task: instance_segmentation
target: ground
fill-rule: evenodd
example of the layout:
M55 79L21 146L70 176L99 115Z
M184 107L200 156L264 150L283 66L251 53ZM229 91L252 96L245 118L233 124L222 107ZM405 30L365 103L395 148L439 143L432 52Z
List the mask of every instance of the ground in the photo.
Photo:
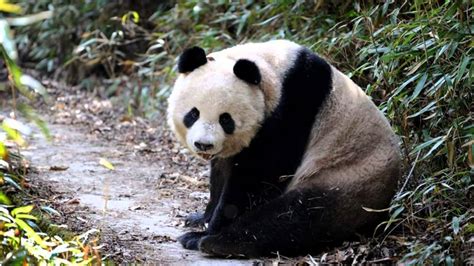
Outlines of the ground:
M384 246L369 247L370 243L353 242L314 257L310 256L289 259L281 256L272 259L246 260L217 259L208 257L199 252L184 250L175 238L190 229L184 226L183 218L191 212L203 210L209 197L208 188L209 171L207 163L191 156L174 138L166 125L163 111L151 118L146 119L135 116L124 115L126 109L120 100L101 100L93 94L55 82L44 81L52 100L36 107L48 123L53 138L49 142L37 129L30 139L28 148L22 153L31 160L32 170L28 177L32 186L38 190L47 203L63 215L51 218L53 222L67 225L69 230L78 233L94 228L100 230L99 246L101 254L118 263L140 262L144 263L244 265L282 262L350 262L354 260L361 262L387 262L396 258L394 251ZM101 159L113 165L114 171L100 163Z

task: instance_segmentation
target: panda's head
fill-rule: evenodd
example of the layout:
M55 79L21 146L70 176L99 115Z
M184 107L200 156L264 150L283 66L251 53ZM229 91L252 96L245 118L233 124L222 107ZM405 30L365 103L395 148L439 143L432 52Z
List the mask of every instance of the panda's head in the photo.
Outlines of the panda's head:
M249 145L257 132L264 118L265 106L263 91L259 88L261 77L259 69L254 62L244 59L237 60L226 57L206 57L204 50L198 47L193 47L183 52L179 59L178 68L180 72L168 101L168 123L179 139L191 151L202 158L209 159L216 157L225 158L236 154Z

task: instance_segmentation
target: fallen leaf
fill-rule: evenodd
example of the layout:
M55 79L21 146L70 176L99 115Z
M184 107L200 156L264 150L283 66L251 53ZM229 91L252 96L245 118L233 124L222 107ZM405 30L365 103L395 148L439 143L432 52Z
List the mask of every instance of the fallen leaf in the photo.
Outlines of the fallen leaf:
M52 171L64 171L68 169L70 167L66 166L62 166L54 165L52 166L50 166L49 170Z
M112 163L111 163L107 160L103 158L100 158L99 163L101 165L110 170L115 170L115 169Z

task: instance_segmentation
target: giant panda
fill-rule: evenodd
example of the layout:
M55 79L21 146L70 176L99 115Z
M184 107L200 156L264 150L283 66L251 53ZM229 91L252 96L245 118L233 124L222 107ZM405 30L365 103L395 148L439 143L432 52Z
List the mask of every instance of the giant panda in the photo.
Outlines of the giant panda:
M206 230L189 232L178 239L185 248L198 250L216 256L260 257L278 253L290 256L315 252L373 229L384 217L383 213L367 210L387 208L394 193L401 173L401 161L398 140L387 120L362 90L349 78L327 62L304 47L286 40L276 40L267 42L242 44L206 55L202 48L194 47L184 51L178 59L178 76L168 101L168 123L178 140L197 156L209 161L211 166L210 187L210 199L205 212L190 215L186 221L192 225L207 224Z

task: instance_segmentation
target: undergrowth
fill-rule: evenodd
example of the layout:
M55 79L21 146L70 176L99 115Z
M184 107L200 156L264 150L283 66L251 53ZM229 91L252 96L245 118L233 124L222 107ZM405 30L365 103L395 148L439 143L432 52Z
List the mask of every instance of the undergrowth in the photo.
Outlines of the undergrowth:
M5 265L85 265L95 262L100 261L101 257L97 248L97 230L91 230L79 235L69 232L60 225L55 224L47 217L61 215L42 200L37 200L30 194L33 190L25 177L28 171L27 161L17 152L5 150L7 146L13 151L15 145L8 141L0 140L0 163L0 264Z
M267 1L211 2L194 0L180 1L165 7L156 7L157 12L143 17L142 10L129 10L100 21L104 24L87 27L82 31L76 43L66 50L72 52L58 65L90 69L82 83L87 88L87 82L95 80L88 75L96 74L105 80L94 88L103 97L122 96L130 111L138 114L149 115L163 108L163 100L168 94L175 76L176 57L187 47L200 45L210 52L244 42L285 38L304 45L323 56L358 83L390 119L394 128L401 138L405 161L405 175L390 208L390 219L377 228L377 240L382 246L388 238L394 239L401 251L394 259L411 264L428 264L432 263L461 264L473 260L474 224L473 197L474 140L472 80L474 69L472 62L474 42L473 7L469 0L423 1ZM30 61L52 60L58 57L52 52L50 57L32 57ZM59 7L67 5L80 6L67 1L52 1ZM57 17L68 13L58 8ZM44 26L39 32L54 30ZM63 25L59 19L56 23L44 25ZM31 34L26 28L24 34Z
M0 66L6 67L0 71L6 75L6 81L0 81L0 96L7 95L11 98L11 111L8 117L4 116L6 110L0 110L0 265L85 265L102 261L97 246L97 230L90 230L80 235L76 235L68 232L59 225L53 223L49 218L61 214L49 206L46 199L37 200L32 194L37 193L38 187L32 188L26 176L30 169L28 161L22 157L20 150L28 145L22 135L30 133L30 128L16 119L16 114L19 110L23 116L36 124L46 138L51 138L45 122L41 119L27 103L17 103L17 94L21 94L24 98L32 100L37 96L41 96L47 101L46 91L39 81L23 72L17 64L18 53L16 44L11 33L11 26L24 26L50 16L49 12L17 17L0 15ZM6 1L0 1L0 11L11 13L21 14L21 7Z

